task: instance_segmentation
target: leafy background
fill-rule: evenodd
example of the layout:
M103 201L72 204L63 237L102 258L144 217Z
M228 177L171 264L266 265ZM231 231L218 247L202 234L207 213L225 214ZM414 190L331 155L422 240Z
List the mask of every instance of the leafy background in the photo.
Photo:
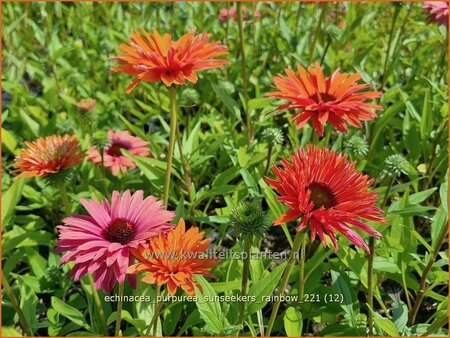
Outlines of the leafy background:
M241 247L231 232L229 214L238 202L249 198L260 199L272 220L285 210L263 179L268 147L259 135L267 127L281 128L286 140L274 149L274 162L311 141L312 129L308 126L299 131L289 121L290 113L276 114L273 100L263 97L271 89L272 77L287 67L319 61L330 41L323 61L324 73L329 74L338 67L343 71L361 73L365 82L384 93L380 104L385 108L376 120L345 135L330 130L320 144L348 154L352 160L358 161L358 168L374 178L381 205L389 180L384 161L391 154L402 154L409 163L408 171L395 179L386 203L387 225L373 224L384 236L376 242L374 308L367 309L367 255L355 250L342 235L339 239L340 248L337 254L314 243L309 245L307 253L305 292L311 294L343 293L344 303L307 302L303 305L283 303L273 333L280 335L365 335L368 311L373 311L377 335L447 334L448 282L448 246L446 237L448 214L447 191L448 145L447 33L445 28L429 22L419 3L246 3L249 14L244 31L246 66L249 81L248 104L244 100L238 28L236 22L221 23L218 19L220 7L231 7L231 3L2 3L2 273L12 287L29 324L36 335L95 335L102 331L87 280L75 284L67 275L70 268L59 264L59 255L54 252L56 229L62 218L59 191L41 180L13 180L13 160L25 141L57 133L75 133L86 150L109 129L125 129L151 143L152 158L135 159L139 169L118 177L102 176L98 169L86 161L77 169L70 186L70 199L77 203L81 197L98 198L114 189L144 189L145 193L162 196L168 133L168 99L166 87L155 84L142 84L130 95L124 94L131 77L109 72L110 58L118 53L117 47L136 29L157 30L180 36L193 26L199 32L206 31L229 47L231 63L222 69L201 73L198 84L180 87L178 91L183 150L189 166L182 168L179 149L176 145L169 205L190 224L200 226L217 244L240 252ZM166 307L158 331L160 335L224 335L232 333L239 304L174 302ZM240 287L242 262L228 259L214 270L215 280L200 279L205 294L236 295ZM252 260L250 294L271 294L278 283L283 265L282 261ZM153 311L148 303L125 303L123 335L145 335ZM288 251L295 225L271 229L257 250ZM270 314L271 304L253 304L244 330L250 335L257 335ZM18 317L5 295L2 304L3 335L19 335ZM414 305L420 282L426 272L426 293L415 321L408 323L408 312ZM82 98L94 98L98 104L93 112L81 113L74 104ZM368 151L362 155L352 150L350 140L356 134L366 139ZM250 114L255 137L248 147L245 129L245 114ZM137 290L126 289L127 294L154 295L152 286L139 285ZM115 305L103 301L109 324L114 325ZM290 295L298 294L298 267L290 280ZM74 203L72 212L84 212L79 204ZM261 19L255 19L253 12L260 10Z

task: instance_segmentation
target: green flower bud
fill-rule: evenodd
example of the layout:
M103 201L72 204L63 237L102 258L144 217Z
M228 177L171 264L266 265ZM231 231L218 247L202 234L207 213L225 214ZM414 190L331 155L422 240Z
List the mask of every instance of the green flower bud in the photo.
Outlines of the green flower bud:
M235 229L238 233L244 236L253 236L260 237L267 231L271 224L271 223L266 214L261 208L260 203L256 201L248 202L245 201L238 204L233 210L231 214L231 222Z
M261 133L261 138L263 142L275 144L279 145L283 143L284 139L283 135L281 130L277 128L267 128Z
M346 148L348 152L358 158L361 158L367 155L369 150L368 145L365 139L355 133L348 141Z
M334 25L330 25L325 29L325 33L327 37L327 39L332 41L340 39L342 35L342 31L338 27Z
M75 127L74 123L70 120L65 120L58 122L56 126L59 131L64 134L73 134L74 132Z
M385 171L388 175L395 176L400 176L402 172L403 174L407 174L410 166L409 163L402 155L398 154L394 154L389 156L385 159L385 165L386 167Z
M103 131L99 131L95 133L94 134L93 140L92 142L93 146L97 148L98 149L103 149L108 146L109 146L110 142L105 132Z

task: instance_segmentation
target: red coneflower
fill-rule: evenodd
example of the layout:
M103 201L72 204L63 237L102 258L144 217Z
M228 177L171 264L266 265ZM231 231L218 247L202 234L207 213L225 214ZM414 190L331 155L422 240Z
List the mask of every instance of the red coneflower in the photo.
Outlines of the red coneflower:
M136 273L145 271L150 273L143 277L142 282L161 285L166 284L170 295L175 295L177 288L182 288L188 295L194 296L194 286L198 287L198 283L194 279L195 274L210 276L212 275L207 270L217 265L217 261L206 257L206 252L210 243L210 238L202 239L205 232L200 232L197 227L192 227L186 231L184 220L180 219L176 228L170 232L153 237L150 240L149 245L141 245L136 249L131 250L132 254L141 262L129 267L128 273Z
M21 173L16 177L45 177L51 174L55 174L61 171L72 167L82 162L85 153L79 149L79 144L76 136L62 135L52 135L47 137L38 139L32 142L25 142L26 148L20 150L20 155L16 157L15 162L16 170L12 171Z
M196 83L198 79L196 72L203 70L221 67L229 61L225 60L213 59L218 56L228 55L227 47L217 42L209 42L210 34L204 33L195 36L195 31L194 29L173 42L171 35L166 33L161 37L159 33L154 29L152 34L144 31L141 33L135 32L129 41L130 45L120 44L119 49L125 54L112 58L122 63L121 65L110 69L115 72L122 72L134 75L134 79L125 92L129 93L138 85L140 81L153 82L162 81L167 87L173 84L182 85L187 80L191 82Z
M315 130L319 135L323 136L325 123L329 121L336 129L342 132L348 132L346 123L358 128L362 126L361 121L371 121L378 115L372 110L381 110L381 106L365 102L369 99L375 99L381 96L381 92L360 91L370 86L366 84L358 84L357 82L362 76L358 73L354 74L340 73L338 68L330 77L325 77L320 64L316 63L315 68L309 67L307 71L301 66L297 65L298 75L291 69L285 69L287 76L278 75L274 77L275 86L279 91L266 94L267 96L287 100L287 104L280 106L278 110L293 109L300 109L291 119L296 122L297 128L301 128L311 119Z
M429 20L438 24L444 25L448 27L448 17L449 13L448 2L444 1L425 1L423 5L424 10L429 14Z
M153 196L145 198L141 189L133 194L128 190L122 194L113 190L111 204L105 199L100 203L94 200L87 200L81 199L81 203L90 215L74 215L63 220L65 226L58 226L59 236L56 252L67 252L60 260L64 264L72 260L75 264L69 275L77 280L88 273L93 273L96 288L110 293L116 282L123 284L126 276L126 272L132 260L130 249L147 241L149 237L154 236L172 229L172 224L167 223L173 219L174 213L163 208L162 203ZM130 281L134 285L135 279L133 275Z
M273 169L276 179L266 178L267 182L279 193L278 199L291 209L275 220L274 224L280 224L301 218L297 232L309 225L312 240L318 235L324 246L328 246L324 234L328 235L331 240L336 251L338 247L335 235L336 231L341 233L357 246L369 251L368 247L362 238L350 226L355 227L366 232L375 237L380 238L381 234L360 220L360 219L378 222L385 222L383 211L376 206L377 194L368 190L373 181L355 169L355 163L350 163L345 155L338 155L334 151L313 146L307 146L306 152L301 149L291 156L291 164L284 157L281 161L283 168L274 166Z
M118 175L119 171L126 173L127 169L134 169L136 166L132 160L122 154L122 149L128 150L131 154L142 157L147 156L151 153L148 148L149 143L138 137L133 136L127 131L113 131L111 130L107 132L110 145L103 150L103 165L107 168L109 168L114 176ZM89 160L96 164L100 164L102 161L101 153L94 147L92 147L89 152L88 157Z

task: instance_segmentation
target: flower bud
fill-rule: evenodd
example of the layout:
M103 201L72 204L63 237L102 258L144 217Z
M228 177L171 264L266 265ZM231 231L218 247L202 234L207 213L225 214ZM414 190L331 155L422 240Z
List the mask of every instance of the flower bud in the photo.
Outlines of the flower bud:
M244 236L252 236L261 237L267 230L270 227L271 223L266 214L262 209L258 201L247 202L245 201L238 204L233 210L230 217L231 218L231 222L235 229L238 233Z

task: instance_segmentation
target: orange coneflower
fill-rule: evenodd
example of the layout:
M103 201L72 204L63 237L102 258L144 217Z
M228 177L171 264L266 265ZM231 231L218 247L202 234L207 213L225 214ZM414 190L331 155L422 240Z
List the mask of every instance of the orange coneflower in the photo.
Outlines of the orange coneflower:
M142 281L147 283L160 285L167 284L168 290L170 295L175 295L177 288L181 288L189 295L194 295L194 286L198 288L198 284L193 278L195 274L210 276L212 275L207 270L217 265L217 260L206 257L206 251L210 243L210 238L202 239L205 232L199 232L198 227L192 227L186 231L184 220L180 219L176 228L170 232L158 235L151 238L148 246L141 245L136 249L131 249L132 254L141 262L128 268L128 273L135 273L143 271L149 272L149 274L143 277Z
M369 121L375 119L376 113L372 110L381 110L381 106L365 102L369 99L375 99L381 96L381 92L366 91L360 92L369 85L356 83L362 76L358 73L354 74L340 73L338 68L330 77L325 77L320 64L316 63L315 68L309 67L307 71L301 66L297 66L298 74L290 69L285 69L287 76L279 75L274 77L275 86L279 91L266 94L268 96L286 100L290 102L279 107L280 110L289 109L300 109L291 119L296 122L297 128L301 128L311 119L317 133L322 136L324 132L324 125L328 120L338 131L347 132L348 130L345 122L355 127L361 128L361 121Z
M187 80L196 84L198 78L196 72L198 71L220 67L227 63L227 60L213 59L218 56L228 55L227 47L217 42L209 42L210 34L204 33L195 36L195 31L192 30L177 40L173 42L171 35L167 33L162 36L154 29L152 34L144 31L141 33L135 32L129 41L131 45L121 44L118 48L125 54L112 58L122 63L121 65L110 69L115 72L122 72L134 75L134 79L127 89L128 94L138 85L140 81L153 82L161 81L167 86L174 84L182 85Z
M25 142L26 148L21 150L20 155L16 157L15 164L17 169L13 171L21 173L16 177L45 177L51 174L55 174L81 163L84 156L84 152L80 150L78 141L75 135L70 136L66 134L65 136L53 135L44 138L40 138L32 142Z
M300 219L297 232L309 225L312 240L318 235L324 246L328 246L324 234L329 236L335 249L338 249L335 232L339 232L346 236L355 246L370 250L367 245L357 232L353 230L351 226L364 231L375 237L380 238L380 233L361 221L366 220L378 222L384 222L383 211L376 206L377 194L368 190L373 181L355 169L355 163L350 163L345 155L338 155L334 151L308 145L306 151L299 149L295 154L291 155L291 164L284 157L281 161L283 168L274 166L273 169L276 179L266 178L267 182L279 193L278 199L291 209L275 220L274 224L279 224Z

